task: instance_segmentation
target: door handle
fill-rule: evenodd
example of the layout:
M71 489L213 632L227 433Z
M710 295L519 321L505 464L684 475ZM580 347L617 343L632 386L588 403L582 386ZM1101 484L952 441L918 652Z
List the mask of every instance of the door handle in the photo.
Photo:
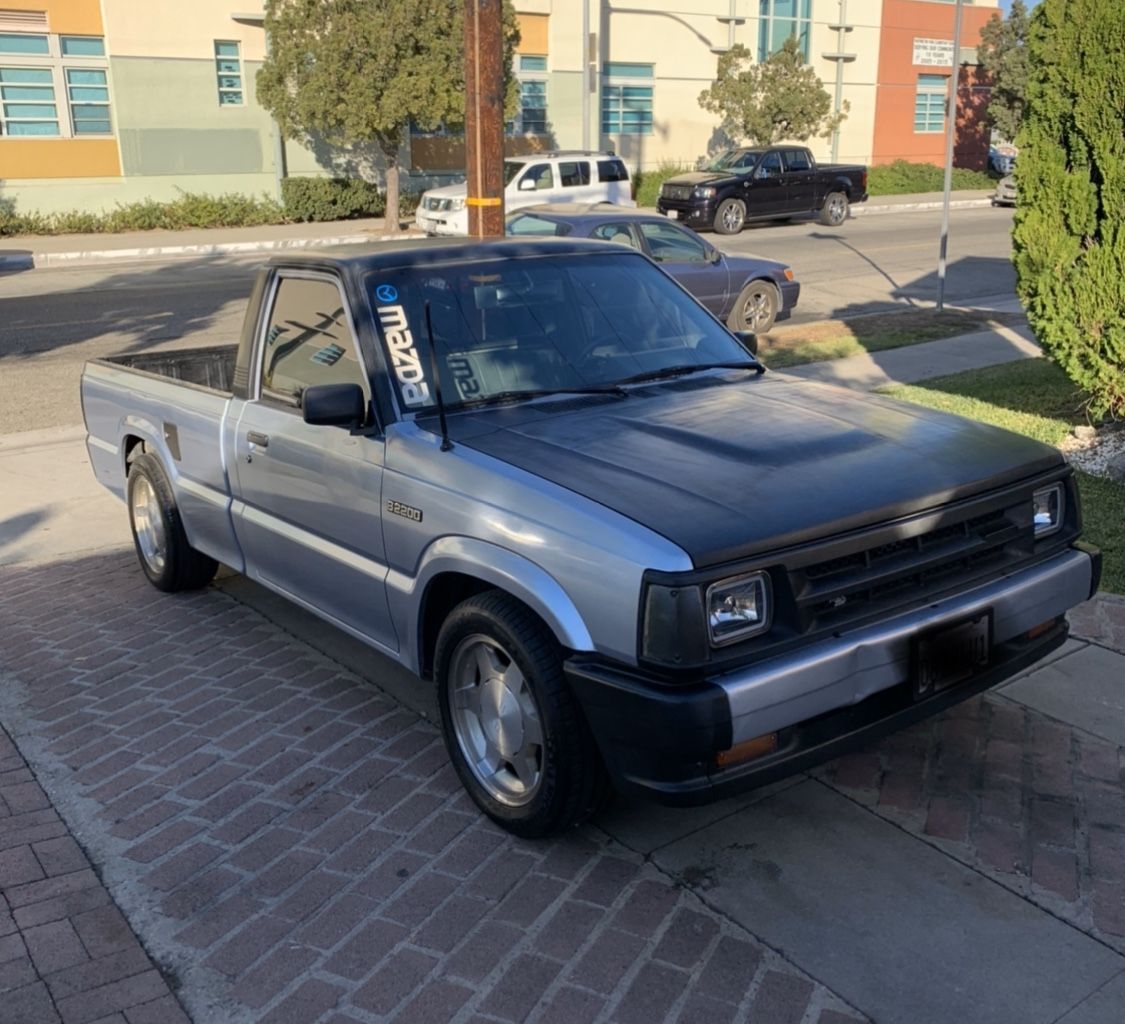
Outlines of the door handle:
M263 448L268 447L269 441L269 436L265 434L255 431L249 431L247 435L247 441L252 445L256 445Z

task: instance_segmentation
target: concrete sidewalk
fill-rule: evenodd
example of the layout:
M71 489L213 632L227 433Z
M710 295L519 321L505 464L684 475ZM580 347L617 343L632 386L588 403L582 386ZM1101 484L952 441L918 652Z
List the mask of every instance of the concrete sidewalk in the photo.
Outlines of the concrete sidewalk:
M344 221L235 228L191 229L180 231L140 231L111 234L0 237L0 272L93 263L226 255L338 245L375 243L386 239L382 217ZM874 197L852 208L853 217L941 209L941 193ZM989 206L988 191L953 192L952 210Z

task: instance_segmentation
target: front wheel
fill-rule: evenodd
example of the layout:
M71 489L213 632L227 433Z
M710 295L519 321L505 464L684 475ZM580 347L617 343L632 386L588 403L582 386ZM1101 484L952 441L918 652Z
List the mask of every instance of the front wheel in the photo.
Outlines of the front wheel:
M757 334L765 334L774 324L780 304L777 289L771 284L763 280L755 280L746 285L739 295L728 317L727 322L732 331L748 331Z
M132 460L128 471L126 491L131 530L140 564L150 582L159 589L168 592L201 588L211 581L217 569L217 561L192 548L188 541L170 484L158 458L149 453L142 453Z
M562 674L562 650L544 624L527 607L500 591L487 591L458 604L443 625L436 645L435 662L445 747L463 785L480 808L507 831L524 838L540 838L559 833L584 821L599 807L608 789L605 772L588 725Z
M820 215L821 224L835 227L844 223L849 216L849 202L847 196L841 192L833 192L826 196Z
M729 198L722 201L717 208L713 223L713 229L718 233L728 235L737 234L744 226L746 215L745 205L739 199Z

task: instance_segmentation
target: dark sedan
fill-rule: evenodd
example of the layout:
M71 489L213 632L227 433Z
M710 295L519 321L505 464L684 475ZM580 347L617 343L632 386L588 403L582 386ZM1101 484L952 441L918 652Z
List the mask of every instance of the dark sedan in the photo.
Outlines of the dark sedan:
M789 317L797 302L801 288L789 267L782 263L764 258L731 256L720 252L693 231L658 215L648 215L606 204L583 205L557 204L523 208L506 219L508 236L558 236L585 237L632 246L650 257L716 316L724 320L732 330L765 333L778 320Z

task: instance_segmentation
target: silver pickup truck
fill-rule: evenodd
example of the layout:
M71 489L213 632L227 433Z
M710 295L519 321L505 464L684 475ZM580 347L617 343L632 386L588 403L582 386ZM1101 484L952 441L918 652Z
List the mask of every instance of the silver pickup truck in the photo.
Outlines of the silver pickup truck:
M277 256L257 277L238 346L91 361L81 383L90 459L98 479L126 502L141 567L155 586L170 591L206 586L220 561L279 592L437 685L447 751L469 793L490 817L521 836L549 835L585 819L614 786L678 805L709 801L799 770L886 731L931 715L1026 668L1066 639L1065 612L1097 589L1101 558L1079 542L1080 512L1072 472L1054 448L978 423L766 372L751 351L642 254L596 241L402 242L363 252Z

